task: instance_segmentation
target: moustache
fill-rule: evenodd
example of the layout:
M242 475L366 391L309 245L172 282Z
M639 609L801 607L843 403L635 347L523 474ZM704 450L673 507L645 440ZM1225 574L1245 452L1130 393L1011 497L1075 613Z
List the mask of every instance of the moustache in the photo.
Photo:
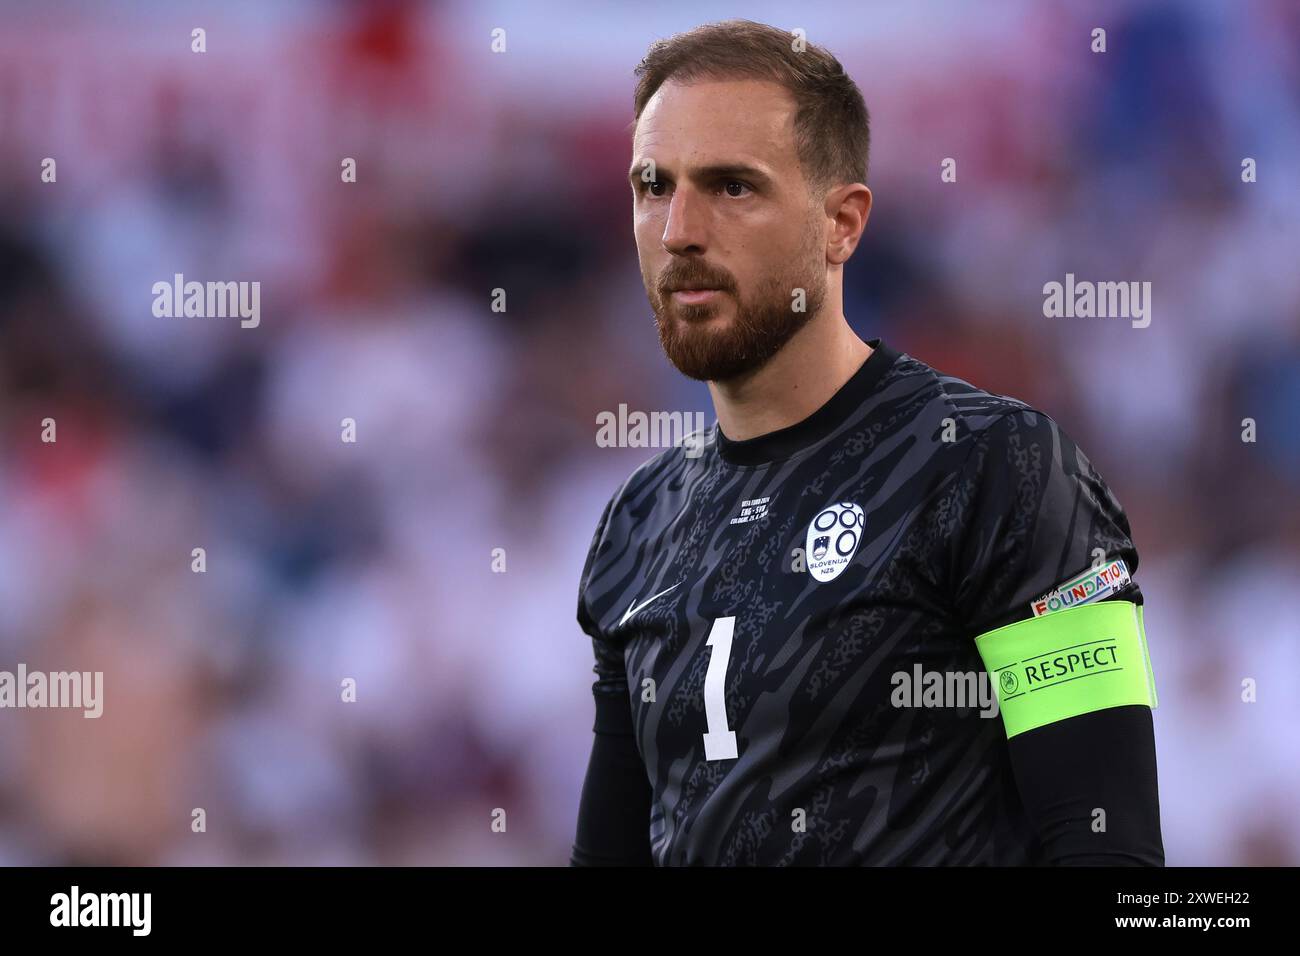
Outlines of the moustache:
M734 293L735 283L731 276L723 272L715 272L697 265L675 269L670 268L661 273L657 285L657 290L661 296L666 297L673 292L685 289L716 289L721 291Z

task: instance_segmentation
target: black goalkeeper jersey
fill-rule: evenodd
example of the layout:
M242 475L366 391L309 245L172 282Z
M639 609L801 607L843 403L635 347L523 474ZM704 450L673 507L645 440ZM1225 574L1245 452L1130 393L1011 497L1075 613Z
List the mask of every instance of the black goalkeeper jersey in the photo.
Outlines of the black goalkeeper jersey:
M926 674L983 674L973 638L996 627L1035 616L1035 602L1102 562L1124 570L1103 597L1142 602L1131 576L1138 563L1125 513L1085 456L1048 416L1015 399L988 393L876 341L864 365L822 408L794 426L747 441L729 441L714 424L696 445L671 448L639 467L607 502L581 575L577 620L594 642L597 707L628 708L629 725L650 784L649 848L656 865L920 864L1037 863L1042 854L1014 776L1003 720L972 707L898 705L899 682Z

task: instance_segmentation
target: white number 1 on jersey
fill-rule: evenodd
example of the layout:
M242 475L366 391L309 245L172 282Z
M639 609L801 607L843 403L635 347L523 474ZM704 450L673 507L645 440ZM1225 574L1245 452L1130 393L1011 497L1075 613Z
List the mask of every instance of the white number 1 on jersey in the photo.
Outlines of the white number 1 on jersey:
M728 728L725 706L725 685L727 668L731 652L735 617L731 616L715 619L706 642L712 649L705 678L704 693L708 732L703 734L705 756L708 761L738 758L736 734Z

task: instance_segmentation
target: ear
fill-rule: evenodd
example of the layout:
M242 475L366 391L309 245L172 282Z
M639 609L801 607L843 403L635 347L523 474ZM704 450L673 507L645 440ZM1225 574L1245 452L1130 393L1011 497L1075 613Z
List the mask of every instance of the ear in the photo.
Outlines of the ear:
M832 229L828 238L827 251L828 262L837 265L845 263L854 252L867 223L872 204L872 193L866 185L861 182L841 185L827 194L824 208L826 217L832 220Z

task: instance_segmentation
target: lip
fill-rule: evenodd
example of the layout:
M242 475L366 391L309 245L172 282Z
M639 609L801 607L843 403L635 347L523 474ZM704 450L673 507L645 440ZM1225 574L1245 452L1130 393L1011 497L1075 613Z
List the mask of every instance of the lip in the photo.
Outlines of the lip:
M721 290L712 288L677 290L671 293L674 300L680 303L690 305L702 304L721 294Z

